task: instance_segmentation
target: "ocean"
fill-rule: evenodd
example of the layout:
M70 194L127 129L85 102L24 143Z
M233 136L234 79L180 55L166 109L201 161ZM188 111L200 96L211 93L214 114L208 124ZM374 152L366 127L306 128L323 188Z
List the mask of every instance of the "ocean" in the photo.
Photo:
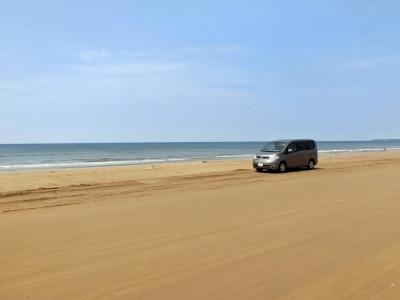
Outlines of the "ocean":
M76 168L89 167L128 165L165 163L206 160L216 160L250 158L260 149L264 142L190 142L174 143L86 143L68 144L0 144L0 171L28 170L41 169ZM400 150L400 140L377 140L373 141L321 141L317 142L319 153L355 152L393 150Z

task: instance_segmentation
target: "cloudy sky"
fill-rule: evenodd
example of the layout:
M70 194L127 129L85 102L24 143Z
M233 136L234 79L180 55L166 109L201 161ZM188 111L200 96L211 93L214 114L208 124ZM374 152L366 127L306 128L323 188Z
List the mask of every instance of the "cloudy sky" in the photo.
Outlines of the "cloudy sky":
M0 1L0 143L57 142L132 142L165 141L249 141L296 137L307 137L323 140L358 140L378 138L400 138L400 2L396 1L160 1Z

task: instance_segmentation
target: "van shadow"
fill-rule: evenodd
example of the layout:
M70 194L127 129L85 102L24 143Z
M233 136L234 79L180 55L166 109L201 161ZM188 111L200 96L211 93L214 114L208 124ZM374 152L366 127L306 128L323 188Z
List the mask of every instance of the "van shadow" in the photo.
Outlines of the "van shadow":
M313 168L315 169L310 170L306 168L291 168L286 170L285 173L296 173L309 172L313 172L321 170L321 168L317 167ZM259 173L265 173L278 174L282 174L278 171L274 170L266 170Z

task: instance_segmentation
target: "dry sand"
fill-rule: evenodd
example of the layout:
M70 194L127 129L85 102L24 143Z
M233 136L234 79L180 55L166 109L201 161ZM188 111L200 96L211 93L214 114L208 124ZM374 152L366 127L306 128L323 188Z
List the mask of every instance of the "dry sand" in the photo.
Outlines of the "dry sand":
M147 166L50 171L0 174L0 300L29 299L313 299L400 299L400 152L382 152L369 154L323 157L316 170L290 172L285 174L255 173L249 161L218 162Z

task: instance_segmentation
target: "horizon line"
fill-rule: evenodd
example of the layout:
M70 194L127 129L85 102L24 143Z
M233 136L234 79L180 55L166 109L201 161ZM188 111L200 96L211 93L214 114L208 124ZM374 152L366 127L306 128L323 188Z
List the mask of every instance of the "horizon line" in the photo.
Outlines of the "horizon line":
M216 141L144 141L130 142L126 141L116 142L60 142L32 142L4 143L0 143L0 146L5 145L41 145L74 144L156 144L179 143L259 143L269 141L273 141L274 139L270 140L238 140ZM316 142L362 142L385 141L400 141L400 138L376 138L378 139L354 140L321 140L315 139Z

